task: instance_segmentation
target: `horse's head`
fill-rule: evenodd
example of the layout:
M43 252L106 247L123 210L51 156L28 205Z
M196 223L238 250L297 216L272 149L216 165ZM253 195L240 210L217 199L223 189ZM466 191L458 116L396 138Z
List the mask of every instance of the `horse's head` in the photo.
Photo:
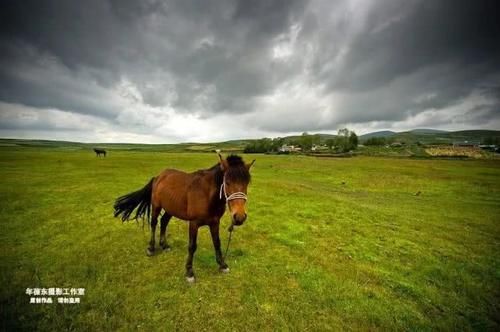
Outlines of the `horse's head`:
M241 157L234 155L229 156L225 160L219 153L220 165L224 173L223 181L221 190L221 194L224 194L231 214L233 225L242 225L247 217L246 208L247 192L247 188L250 182L250 173L249 171L255 160L248 164L245 164Z

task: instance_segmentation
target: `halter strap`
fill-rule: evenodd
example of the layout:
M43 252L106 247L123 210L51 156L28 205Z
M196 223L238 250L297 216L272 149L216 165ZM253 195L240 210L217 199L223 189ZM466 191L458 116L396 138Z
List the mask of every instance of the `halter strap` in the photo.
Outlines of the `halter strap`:
M229 209L229 201L237 199L242 199L246 201L247 200L247 196L245 193L241 192L235 192L231 194L228 196L227 194L225 182L225 177L224 175L220 190L219 196L221 200L223 196L223 192L226 200L226 204L227 204ZM234 225L232 222L229 228L228 227L229 234L228 241L226 247L225 253L223 257L224 261L227 257L228 251L231 240L233 229L234 231Z
M227 195L226 187L225 182L225 176L223 179L223 183L221 184L220 191L220 199L222 199L223 192L227 203L232 200L239 199L247 200L247 196L245 193L241 192L235 192L229 195Z

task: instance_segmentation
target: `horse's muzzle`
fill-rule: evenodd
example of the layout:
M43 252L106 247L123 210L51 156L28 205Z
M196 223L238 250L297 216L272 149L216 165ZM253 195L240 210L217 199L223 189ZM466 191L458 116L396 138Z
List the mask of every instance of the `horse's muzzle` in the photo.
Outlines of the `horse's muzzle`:
M242 225L247 218L247 213L239 214L236 213L232 215L233 223L234 225L238 226Z

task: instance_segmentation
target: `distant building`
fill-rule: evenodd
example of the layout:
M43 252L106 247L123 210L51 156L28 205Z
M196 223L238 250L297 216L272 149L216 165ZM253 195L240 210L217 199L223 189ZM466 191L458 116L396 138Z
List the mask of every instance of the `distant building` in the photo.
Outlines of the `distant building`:
M328 146L326 144L320 145L322 144L313 144L311 148L311 151L317 151L324 150L328 150Z
M484 144L482 145L478 145L478 146L480 149L493 152L497 152L497 154L500 150L500 148L498 146L494 145L488 145Z
M470 141L464 140L466 141L461 141L453 142L453 147L479 147L479 142Z
M302 150L301 147L292 145L288 145L284 144L279 148L279 152L298 152Z

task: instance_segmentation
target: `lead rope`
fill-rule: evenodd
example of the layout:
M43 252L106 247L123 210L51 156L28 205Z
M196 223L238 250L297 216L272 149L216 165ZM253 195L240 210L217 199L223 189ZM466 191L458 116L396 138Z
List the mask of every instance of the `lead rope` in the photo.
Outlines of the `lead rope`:
M229 228L228 227L229 235L227 243L225 252L223 258L224 262L226 260L229 247L231 241L232 233L234 228L235 227L231 224Z
M222 196L223 192L226 199L226 203L228 204L228 209L229 207L229 201L231 200L238 199L242 199L247 200L247 196L245 193L241 192L235 192L228 196L227 195L225 188L225 178L224 176L220 189L220 199L222 199ZM234 226L232 222L228 229L229 233L228 241L227 243L225 252L223 257L224 261L226 260L228 251L232 236L232 233L234 229Z

